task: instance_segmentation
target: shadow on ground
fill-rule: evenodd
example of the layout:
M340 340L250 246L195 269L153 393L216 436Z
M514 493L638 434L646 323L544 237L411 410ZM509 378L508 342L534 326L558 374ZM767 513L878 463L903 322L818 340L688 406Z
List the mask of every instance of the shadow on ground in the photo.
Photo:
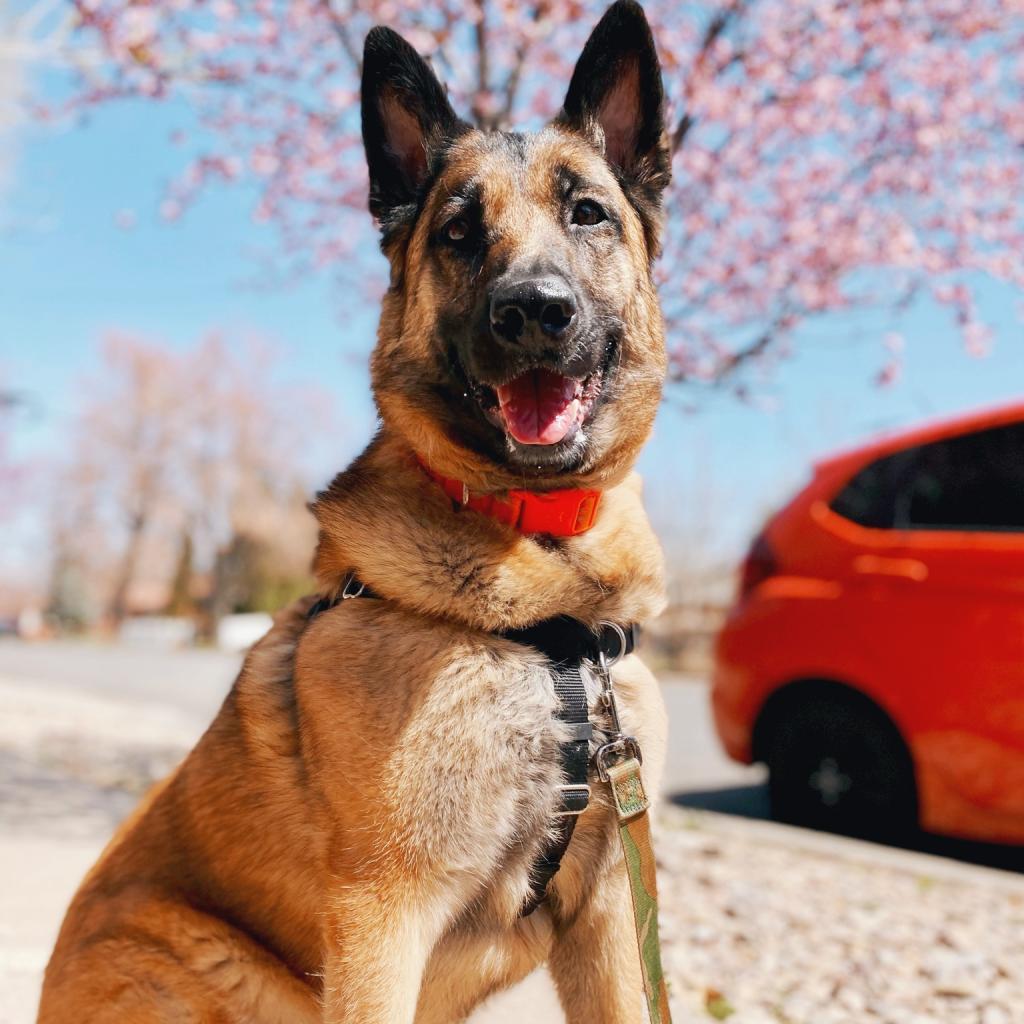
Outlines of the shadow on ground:
M39 837L107 838L137 804L140 798L157 779L163 778L182 757L182 751L175 747L115 747L89 743L84 738L51 737L29 749L11 749L0 743L0 834Z
M957 860L968 863L1024 873L1024 847L972 841L928 834L919 832L895 845L901 848ZM761 820L771 820L767 783L758 785L735 786L679 792L670 796L671 802L684 807Z

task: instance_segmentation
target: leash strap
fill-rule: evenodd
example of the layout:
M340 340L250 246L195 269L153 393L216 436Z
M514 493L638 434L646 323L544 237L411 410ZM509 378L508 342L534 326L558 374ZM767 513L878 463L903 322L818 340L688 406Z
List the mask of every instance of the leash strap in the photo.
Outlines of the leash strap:
M627 870L646 1001L651 1024L671 1024L666 983L662 966L658 924L658 901L655 859L648 813L649 803L642 780L639 759L632 757L605 769L616 808L620 838Z

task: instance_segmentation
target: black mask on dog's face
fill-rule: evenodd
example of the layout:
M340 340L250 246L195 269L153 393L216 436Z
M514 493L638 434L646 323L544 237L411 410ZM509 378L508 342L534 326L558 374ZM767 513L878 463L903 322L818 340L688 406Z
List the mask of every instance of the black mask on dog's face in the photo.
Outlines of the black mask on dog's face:
M363 132L370 175L370 209L381 223L383 248L392 263L392 277L373 363L374 389L382 416L432 461L448 457L486 473L494 469L546 481L617 473L632 461L646 437L659 400L665 360L660 318L649 272L658 244L661 193L670 179L660 72L649 28L638 4L624 1L613 6L592 34L573 76L562 112L553 124L535 135L475 131L456 117L430 68L399 35L377 28L367 38L363 79Z

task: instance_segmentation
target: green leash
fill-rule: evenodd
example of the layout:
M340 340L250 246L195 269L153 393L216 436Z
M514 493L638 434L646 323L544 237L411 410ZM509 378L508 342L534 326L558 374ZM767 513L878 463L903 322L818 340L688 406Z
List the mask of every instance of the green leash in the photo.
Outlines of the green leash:
M651 1024L671 1024L666 982L662 965L658 924L658 901L655 858L653 850L648 812L649 805L640 772L640 761L634 756L605 769L614 799L619 825L619 833L627 869L646 1001Z
M617 815L620 839L627 871L646 1002L651 1024L672 1024L666 982L662 965L658 924L658 900L655 862L648 811L650 806L641 775L642 754L637 739L624 734L618 714L610 668L618 658L610 661L602 652L594 668L602 686L601 701L611 720L610 739L595 753L594 762L601 780L610 784ZM624 638L620 650L627 650Z

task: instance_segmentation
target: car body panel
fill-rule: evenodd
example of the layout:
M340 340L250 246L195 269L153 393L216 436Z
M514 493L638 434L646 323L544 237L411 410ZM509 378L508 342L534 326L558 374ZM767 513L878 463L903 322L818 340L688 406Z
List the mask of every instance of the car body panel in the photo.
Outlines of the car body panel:
M920 824L930 831L993 841L1024 842L1024 533L923 529L879 529L859 525L830 509L830 502L861 468L890 453L988 428L1024 422L1024 403L900 433L818 463L812 481L767 525L762 536L778 562L775 572L737 600L718 639L712 701L719 736L731 757L748 763L753 757L752 740L758 717L771 695L792 682L817 679L843 683L867 696L889 715L911 750L919 792Z

